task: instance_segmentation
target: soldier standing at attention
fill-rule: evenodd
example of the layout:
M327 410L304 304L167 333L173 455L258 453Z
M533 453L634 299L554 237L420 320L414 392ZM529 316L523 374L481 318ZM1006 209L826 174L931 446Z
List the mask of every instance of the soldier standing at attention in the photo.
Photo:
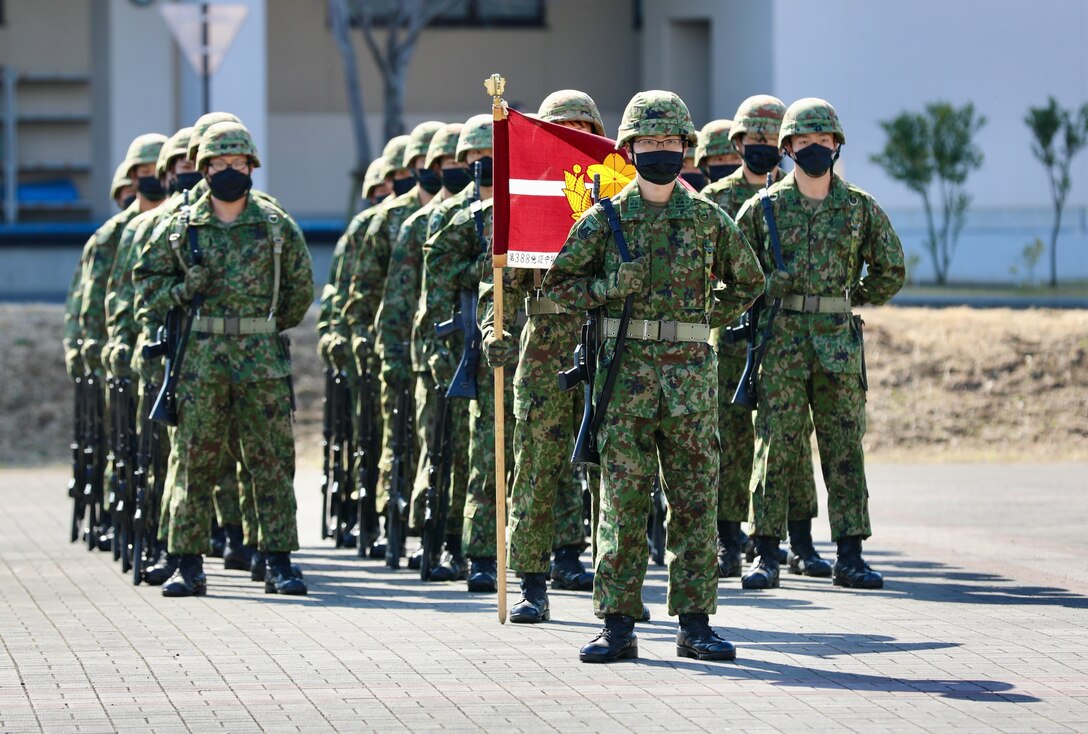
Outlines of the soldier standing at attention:
M223 452L235 452L253 480L260 550L267 554L265 593L306 594L306 584L293 573L289 552L298 548L295 499L293 483L295 467L289 354L279 333L299 323L314 297L311 259L297 224L251 193L251 171L261 163L249 131L239 123L219 122L205 130L196 162L210 189L188 212L180 211L166 220L143 250L133 275L139 309L162 315L172 306L188 307L198 295L203 299L192 329L177 389L177 426L171 435L175 466L170 513L169 552L181 555L177 573L162 587L165 597L206 594L202 560L211 524L211 490L221 473ZM195 262L193 248L200 251L200 263Z
M641 593L648 557L645 529L652 479L659 474L668 503L668 613L679 616L677 655L702 659L733 659L736 649L712 630L708 618L717 606L717 569L714 546L718 464L716 355L708 343L711 327L737 318L763 290L763 276L757 260L731 220L711 201L676 184L687 146L696 144L695 130L685 103L671 91L648 91L635 94L622 116L616 146L628 146L638 176L611 201L606 199L592 207L575 226L544 280L544 290L558 305L571 310L605 309L603 345L595 385L603 386L612 363L622 307L628 295L634 297L626 351L619 362L613 401L596 409L605 411L598 436L602 470L601 511L593 597L595 613L606 621L603 631L579 652L582 662L606 662L637 657L637 640L632 627L643 608ZM632 259L621 257L616 233L623 235Z
M730 130L733 124L733 120L719 119L707 123L699 132L699 141L694 158L694 164L706 177L708 187L736 171L740 167L741 158L730 142ZM706 193L705 189L700 192Z
M851 314L851 306L886 303L901 287L906 276L902 246L884 211L870 195L833 174L833 165L846 138L834 108L822 99L808 98L792 103L783 115L779 145L795 162L797 168L767 190L780 242L782 262L778 264L760 197L747 200L736 220L759 256L767 276L767 299L781 299L781 310L775 318L760 372L760 402L755 422L756 450L752 481L751 531L759 558L745 578L746 588L771 588L779 586L778 544L786 528L798 457L808 450L810 419L815 428L828 500L831 534L838 546L833 583L854 588L881 588L884 580L862 560L862 540L871 535L862 441L865 430L865 382L861 320Z

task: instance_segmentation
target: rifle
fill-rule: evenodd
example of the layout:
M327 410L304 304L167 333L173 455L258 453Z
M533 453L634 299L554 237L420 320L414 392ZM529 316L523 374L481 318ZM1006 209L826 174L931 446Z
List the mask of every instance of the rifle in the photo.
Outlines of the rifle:
M86 482L82 457L82 448L85 390L84 377L75 377L74 387L73 437L70 446L72 453L72 475L68 484L68 494L74 503L71 527L70 542L76 542L79 538L80 526L84 512L82 505L82 490Z
M452 452L450 404L448 399L441 390L437 390L431 435L432 439L428 445L428 482L424 498L424 515L422 535L423 557L420 567L420 579L427 582L431 571L440 561L445 536L450 500L448 490L450 477Z
M88 550L94 550L98 545L98 534L99 526L105 513L102 507L103 499L103 481L105 469L105 451L103 431L104 394L94 373L86 373L83 378L83 389L80 449L84 484L74 504L73 524L81 523L85 513L87 521L85 535Z
M392 569L399 569L401 549L407 529L407 512L409 504L404 492L407 481L407 469L411 466L412 442L410 411L411 407L411 399L407 381L398 379L391 445L393 460L390 476L390 487L387 508L386 533L387 537L386 566Z
M659 476L654 478L651 498L651 509L648 521L648 528L650 555L654 563L660 566L665 564L666 544L666 523L667 507Z
M730 403L754 411L758 404L759 372L766 350L767 345L772 336L773 323L781 308L782 298L776 298L772 300L767 319L762 330L758 328L761 304L765 299L761 296L746 315L748 346L745 366L733 397ZM773 181L772 174L768 174L766 186L759 193L776 269L785 270L779 235L768 190Z
M184 327L180 332L180 339L175 336L178 332L180 313L180 307L171 308L171 312L178 312L173 320L167 315L168 341L177 341L177 347L172 359L168 361L163 385L151 411L152 420L171 426L177 426L177 415L176 392L193 323L199 314L204 295L198 293L193 295ZM187 223L187 213L183 213L186 225L193 266L202 264L202 254L200 249L196 229ZM171 240L180 236L176 233L171 233ZM173 323L174 329L171 335L170 328Z
M374 408L377 403L374 393L374 382L368 355L362 361L362 368L357 389L358 395L358 409L355 415L358 424L353 461L356 473L355 484L358 493L356 512L356 522L359 533L356 549L358 557L365 557L379 534L379 521L376 509L376 486L377 472L376 459L380 451L380 445L375 445L376 437L380 442L380 433L373 431Z
M459 308L450 320L438 326L441 339L453 329L458 329L464 333L464 345L461 359L446 393L446 397L475 400L477 396L477 368L479 363L482 335L479 328L477 317L479 293L477 289L463 289L459 296ZM475 187L474 198L470 204L479 241L483 254L487 251L482 214L480 210L481 164L477 161L474 165Z
M158 395L161 386L153 383L147 383L142 386L142 397L140 403L143 408L134 476L135 492L132 520L133 563L132 578L134 585L139 585L143 580L143 569L156 561L161 504L165 483L166 455L160 448L160 442L165 440L159 424L151 419L152 395ZM177 345L168 338L169 329L164 325L158 328L156 341L147 343L142 347L142 354L146 364L165 357L167 373Z
M110 382L110 412L113 465L113 488L110 505L114 528L113 549L114 560L121 560L123 574L131 571L132 557L130 548L132 541L132 513L134 504L133 485L133 474L135 459L133 451L134 406L131 381L126 378L116 378Z
M353 475L351 464L353 453L353 416L351 392L346 371L340 370L334 375L333 386L335 399L332 413L333 435L333 482L330 493L332 504L332 523L330 528L335 535L335 546L339 548L344 546L354 524L356 514L351 506L351 497L353 490Z
M321 487L322 502L321 535L323 539L330 537L330 507L332 491L332 469L334 448L333 435L333 413L335 405L334 368L330 365L324 368L325 382L325 392L322 401L322 435L323 465Z

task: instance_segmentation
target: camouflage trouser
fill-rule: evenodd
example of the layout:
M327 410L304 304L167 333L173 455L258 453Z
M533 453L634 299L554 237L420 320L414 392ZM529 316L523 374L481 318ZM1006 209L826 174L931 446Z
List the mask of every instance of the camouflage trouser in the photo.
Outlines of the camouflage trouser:
M668 506L666 556L669 576L667 598L668 614L716 612L718 572L715 556L715 507L717 491L718 457L716 410L670 417L662 404L655 419L638 418L611 409L597 436L602 465L601 511L593 597L596 615L623 614L639 618L643 610L642 589L648 561L646 526L652 481L659 471Z
M581 411L581 392L564 393L558 390L555 374L568 366L577 340L577 319L566 315L541 315L532 317L522 333L521 347L514 385L516 424L513 443L515 464L510 505L510 568L525 573L547 573L552 549L568 545L585 546L582 488L576 480L570 459Z
M384 512L390 494L394 456L393 447L394 412L396 407L398 382L403 386L403 379L410 382L408 387L414 395L414 375L404 375L383 369L380 378L381 388L380 392L382 423L382 449L378 464L379 471L376 496L376 507L379 514ZM417 432L413 438L415 444L412 449L412 457L419 457L419 437ZM412 477L415 470L414 464L408 472L409 483L405 490L406 494L411 490Z
M810 430L815 427L824 480L828 490L828 514L833 539L857 535L868 537L871 532L862 443L866 425L864 392L859 374L830 372L822 368L809 342L766 355L761 373L760 408L755 419L756 451L751 486L752 501L751 534L785 538L787 516L792 519L792 498L796 491L796 468L805 455L811 464Z
M469 474L464 512L464 524L462 533L464 554L469 557L496 557L495 421L494 374L482 358L477 372L478 398L471 405L469 412ZM513 395L510 371L505 370L505 438L507 481L513 466L512 455Z
M752 411L731 404L746 361L746 342L732 344L719 344L718 350L719 398L719 430L721 445L720 472L718 502L718 521L743 522L749 520L750 488L755 440ZM806 441L792 469L794 475L790 482L789 505L789 521L807 520L818 516L818 503L813 473L811 446Z
M298 549L295 496L293 484L295 464L288 384L284 378L235 384L180 382L178 393L179 423L172 436L172 450L176 458L170 509L169 548L171 553L206 553L212 513L212 488L221 478L225 452L244 464L252 476L258 529L258 546L265 551L289 551ZM231 431L237 431L237 445L230 441Z
M418 373L416 383L416 415L417 435L420 447L417 469L413 490L409 526L413 528L421 528L425 509L425 494L429 479L429 451L437 451L439 447L433 447L433 419L438 393L430 373ZM446 523L446 535L460 535L462 528L461 520L464 512L467 465L467 441L466 436L464 402L455 400L450 406L451 415L447 430L452 431L450 488L450 503Z
M217 523L220 527L239 526L243 527L244 543L254 546L258 543L258 529L252 476L244 464L233 457L240 456L238 430L237 423L230 426L230 438L231 451L223 453L220 477L213 490L213 497Z

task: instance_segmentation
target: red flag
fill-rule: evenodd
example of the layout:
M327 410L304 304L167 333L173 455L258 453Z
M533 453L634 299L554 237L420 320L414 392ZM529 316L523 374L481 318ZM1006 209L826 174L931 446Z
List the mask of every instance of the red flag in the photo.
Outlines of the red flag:
M616 151L614 140L528 117L510 109L505 120L496 121L494 127L494 251L496 255L507 254L507 266L547 269L564 244L572 226L592 204L591 193L595 174L600 176L600 196L614 196L635 177L635 167L629 163L625 151Z

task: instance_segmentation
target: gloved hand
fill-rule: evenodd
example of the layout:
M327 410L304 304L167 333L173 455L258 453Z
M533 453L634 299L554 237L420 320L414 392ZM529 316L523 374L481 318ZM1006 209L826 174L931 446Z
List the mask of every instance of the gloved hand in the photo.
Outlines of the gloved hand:
M80 378L85 374L85 365L78 347L74 346L65 349L65 360L68 376L73 380Z
M519 344L512 336L510 332L503 331L501 338L497 338L492 331L484 338L482 343L489 366L493 369L500 367L509 367L517 363L519 354Z
M81 354L83 362L87 371L92 372L100 377L103 376L102 349L103 347L102 343L93 339L84 339L81 349Z
M456 372L457 364L449 351L443 348L431 355L428 360L428 366L437 386L443 390L447 388Z
M193 265L187 272L183 282L173 287L170 292L172 301L177 304L185 304L192 300L195 295L204 291L210 282L210 274L207 269L199 265Z
M103 351L108 353L109 356L108 361L110 374L115 378L126 378L131 377L132 372L131 367L131 354L127 345L119 342L113 342L107 345L107 349Z
M604 295L606 300L621 300L630 294L636 294L643 291L646 283L646 261L644 256L631 261L621 263L616 271L608 275L605 284L605 290Z
M326 363L339 370L344 368L351 356L350 346L347 340L337 333L331 332L321 336L318 346L318 351Z
M354 357L359 374L364 374L367 370L367 362L373 357L373 343L368 332L351 335L351 350Z
M488 254L480 254L473 264L465 269L459 279L457 284L459 289L464 290L476 289L483 278L490 272L492 265L492 257Z
M776 269L766 275L766 283L765 294L771 298L781 298L793 292L793 287L792 274L787 271Z

